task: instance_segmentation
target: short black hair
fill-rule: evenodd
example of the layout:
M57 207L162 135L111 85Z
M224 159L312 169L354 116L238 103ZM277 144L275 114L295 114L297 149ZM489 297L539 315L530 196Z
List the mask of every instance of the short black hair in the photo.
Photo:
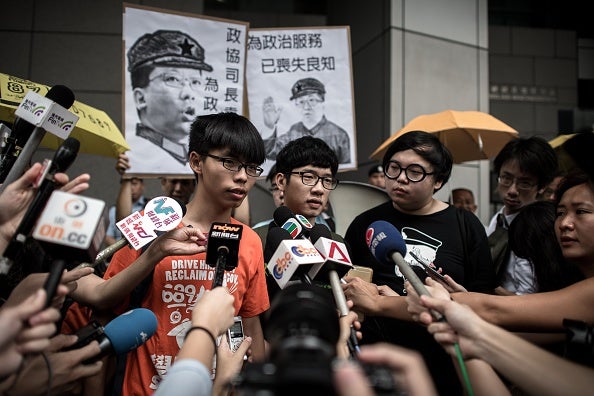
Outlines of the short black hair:
M147 65L141 66L133 70L130 74L132 88L145 88L150 83L149 77L152 72L155 68L155 66L151 64L152 65Z
M557 204L559 203L563 195L570 189L574 187L582 184L586 184L594 194L594 182L587 173L580 168L574 168L567 173L560 182L558 186L556 194Z
M195 152L202 155L207 154L213 149L228 149L228 155L234 157L243 162L261 165L265 159L265 146L260 134L256 128L247 118L232 112L221 113L199 116L193 122L190 129L189 152Z
M397 138L388 148L385 154L382 162L384 169L387 169L388 163L393 155L398 152L405 151L410 149L427 161L433 166L435 180L442 182L442 187L446 184L450 177L452 169L453 161L450 151L444 146L436 135L423 131L410 131Z
M335 152L321 139L309 136L304 136L294 140L285 145L277 155L276 160L276 173L290 174L293 169L303 166L310 165L321 168L330 168L332 175L335 177L338 169L338 159Z
M494 170L498 176L501 168L506 162L514 160L517 161L520 170L537 178L537 185L539 190L550 183L558 169L558 159L554 150L548 142L542 138L537 136L533 136L528 138L519 138L509 141L500 151L494 159Z
M457 188L453 188L451 192L453 197L453 194L459 191L461 192L464 191L468 192L474 199L474 194L472 190L468 188L463 187L459 187Z

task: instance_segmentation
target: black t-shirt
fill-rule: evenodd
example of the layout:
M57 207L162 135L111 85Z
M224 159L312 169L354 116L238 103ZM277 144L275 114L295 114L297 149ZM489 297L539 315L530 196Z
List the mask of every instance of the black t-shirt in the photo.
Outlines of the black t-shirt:
M401 232L407 246L407 252L412 251L421 258L443 268L443 273L452 276L456 281L472 291L492 292L495 286L495 272L492 264L485 228L474 214L451 206L439 212L424 216L403 214L394 208L392 202L387 202L360 214L352 221L345 235L345 240L351 250L351 259L354 265L368 266L373 269L373 282L379 285L387 285L400 294L404 294L404 279L396 266L386 266L375 260L366 243L365 236L368 225L377 220L385 220L392 224ZM416 323L383 317L366 315L362 325L363 338L360 344L367 344L384 341L415 350L422 354L440 395L462 395L462 388L450 357L428 332L424 327ZM423 281L426 276L422 268L408 252L404 258L412 267Z
M373 268L373 282L379 285L387 285L400 294L404 294L403 289L404 278L396 266L386 266L376 260L371 253L365 240L365 233L370 224L377 220L383 220L392 224L400 231L407 246L407 252L411 251L427 262L433 262L437 268L443 268L443 273L448 275L471 291L492 292L495 285L495 275L492 263L485 229L476 216L469 212L451 206L441 211L428 215L410 215L399 212L393 206L392 202L387 202L358 215L349 226L345 235L345 240L349 245L353 264ZM426 276L422 268L408 252L404 258L421 277L422 281Z

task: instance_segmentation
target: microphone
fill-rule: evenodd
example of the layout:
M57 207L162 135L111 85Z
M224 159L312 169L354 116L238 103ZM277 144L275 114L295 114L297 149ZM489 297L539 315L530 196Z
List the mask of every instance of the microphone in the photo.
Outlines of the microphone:
M30 138L36 127L32 124L17 116L14 122L11 134L5 140L5 144L0 155L0 183L4 183L9 173L22 151L24 146ZM75 100L73 92L68 88L62 85L56 85L49 89L45 97L67 109L71 107ZM25 164L30 163L30 158L27 158ZM22 174L22 170L16 177L15 180Z
M94 340L99 342L100 353L83 362L83 364L90 364L108 355L114 354L117 355L124 354L137 348L148 340L155 333L157 326L157 319L155 315L151 310L144 308L136 308L122 314L111 321L104 328L96 321L91 322L76 333L78 340L75 344L65 349L66 350L80 349Z
M107 261L118 251L127 246L132 246L137 250L149 244L158 236L159 232L164 232L173 229L179 225L186 213L187 209L185 204L181 204L179 200L169 197L162 196L151 199L145 206L144 211L144 215L138 211L131 214L119 221L116 225L125 237L106 247L97 254L93 263L84 263L80 266L90 267L94 267ZM153 229L145 230L142 223L149 223L149 228L154 227Z
M424 284L404 259L407 250L405 242L400 233L390 222L379 220L372 223L368 228L366 232L366 241L373 256L381 263L390 266L396 264L404 276L411 284L419 296L424 295L431 296ZM436 320L443 320L443 316L438 311L430 310Z
M56 186L54 175L59 172L63 172L67 170L76 158L80 145L79 141L73 138L67 138L57 150L52 160L46 162L46 168L40 178L41 182L36 195L31 204L25 213L11 240L5 250L0 267L0 273L7 273L18 254L21 250L27 238L50 197Z
M289 232L282 228L278 227L274 227L268 230L266 247L270 246L269 252L273 247L277 247L267 263L267 269L282 290L291 281L300 279L304 283L311 284L311 280L307 274L313 265L323 263L324 259L310 241L306 239L291 239Z
M292 239L305 238L309 237L309 233L313 225L302 215L295 215L287 206L280 206L273 212L273 217L275 224L284 229L289 233Z
M210 266L215 268L215 274L212 286L213 289L218 286L223 286L224 271L230 271L236 268L238 264L239 247L243 226L239 224L214 222L212 223L208 238L206 257L205 262Z
M54 191L47 203L32 233L33 238L39 242L44 251L54 258L44 288L47 294L46 301L46 307L50 305L60 281L64 269L69 261L87 261L97 253L105 236L105 202L100 200L59 191Z
M331 232L325 225L317 224L312 227L310 235L311 240L315 247L325 260L323 263L313 266L309 273L310 278L317 280L323 279L329 281L336 305L340 313L340 316L346 316L350 311L348 307L344 293L342 289L340 279L353 267L345 244L331 239ZM360 351L355 328L351 326L349 339L347 343L352 357Z
M312 267L308 274L313 280L329 280L329 274L334 270L340 279L353 267L346 245L343 243L332 239L330 230L325 225L319 224L315 224L312 228L310 234L310 238L312 242L325 261Z

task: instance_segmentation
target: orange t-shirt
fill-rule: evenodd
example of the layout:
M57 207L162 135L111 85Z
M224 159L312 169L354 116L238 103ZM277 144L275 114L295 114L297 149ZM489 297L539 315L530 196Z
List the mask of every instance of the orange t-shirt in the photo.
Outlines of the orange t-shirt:
M193 307L205 291L211 289L215 272L215 268L205 263L206 252L192 256L168 256L156 265L151 284L141 304L143 308L151 309L157 317L158 325L155 334L143 345L128 354L124 382L122 392L122 396L141 395L152 395L174 360L183 342L185 334L191 326L191 318ZM269 308L269 302L266 285L261 240L251 228L244 226L240 242L238 266L232 271L225 272L223 283L235 297L235 314L246 318L258 315ZM105 280L120 272L134 261L142 252L129 248L125 248L114 255L104 276ZM123 301L120 307L122 312L128 309L128 301ZM232 218L231 223L241 224Z

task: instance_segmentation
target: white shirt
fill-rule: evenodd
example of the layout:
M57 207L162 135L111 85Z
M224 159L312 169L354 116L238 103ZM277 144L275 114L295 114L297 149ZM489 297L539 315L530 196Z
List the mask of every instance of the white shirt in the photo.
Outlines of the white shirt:
M538 292L538 285L532 264L527 260L516 256L512 250L505 269L504 277L501 286L509 291L519 295L530 294ZM489 235L495 231L497 223L497 218L500 213L503 213L503 207L493 216L487 228L487 235ZM517 215L517 213L505 216L506 221L509 225Z

